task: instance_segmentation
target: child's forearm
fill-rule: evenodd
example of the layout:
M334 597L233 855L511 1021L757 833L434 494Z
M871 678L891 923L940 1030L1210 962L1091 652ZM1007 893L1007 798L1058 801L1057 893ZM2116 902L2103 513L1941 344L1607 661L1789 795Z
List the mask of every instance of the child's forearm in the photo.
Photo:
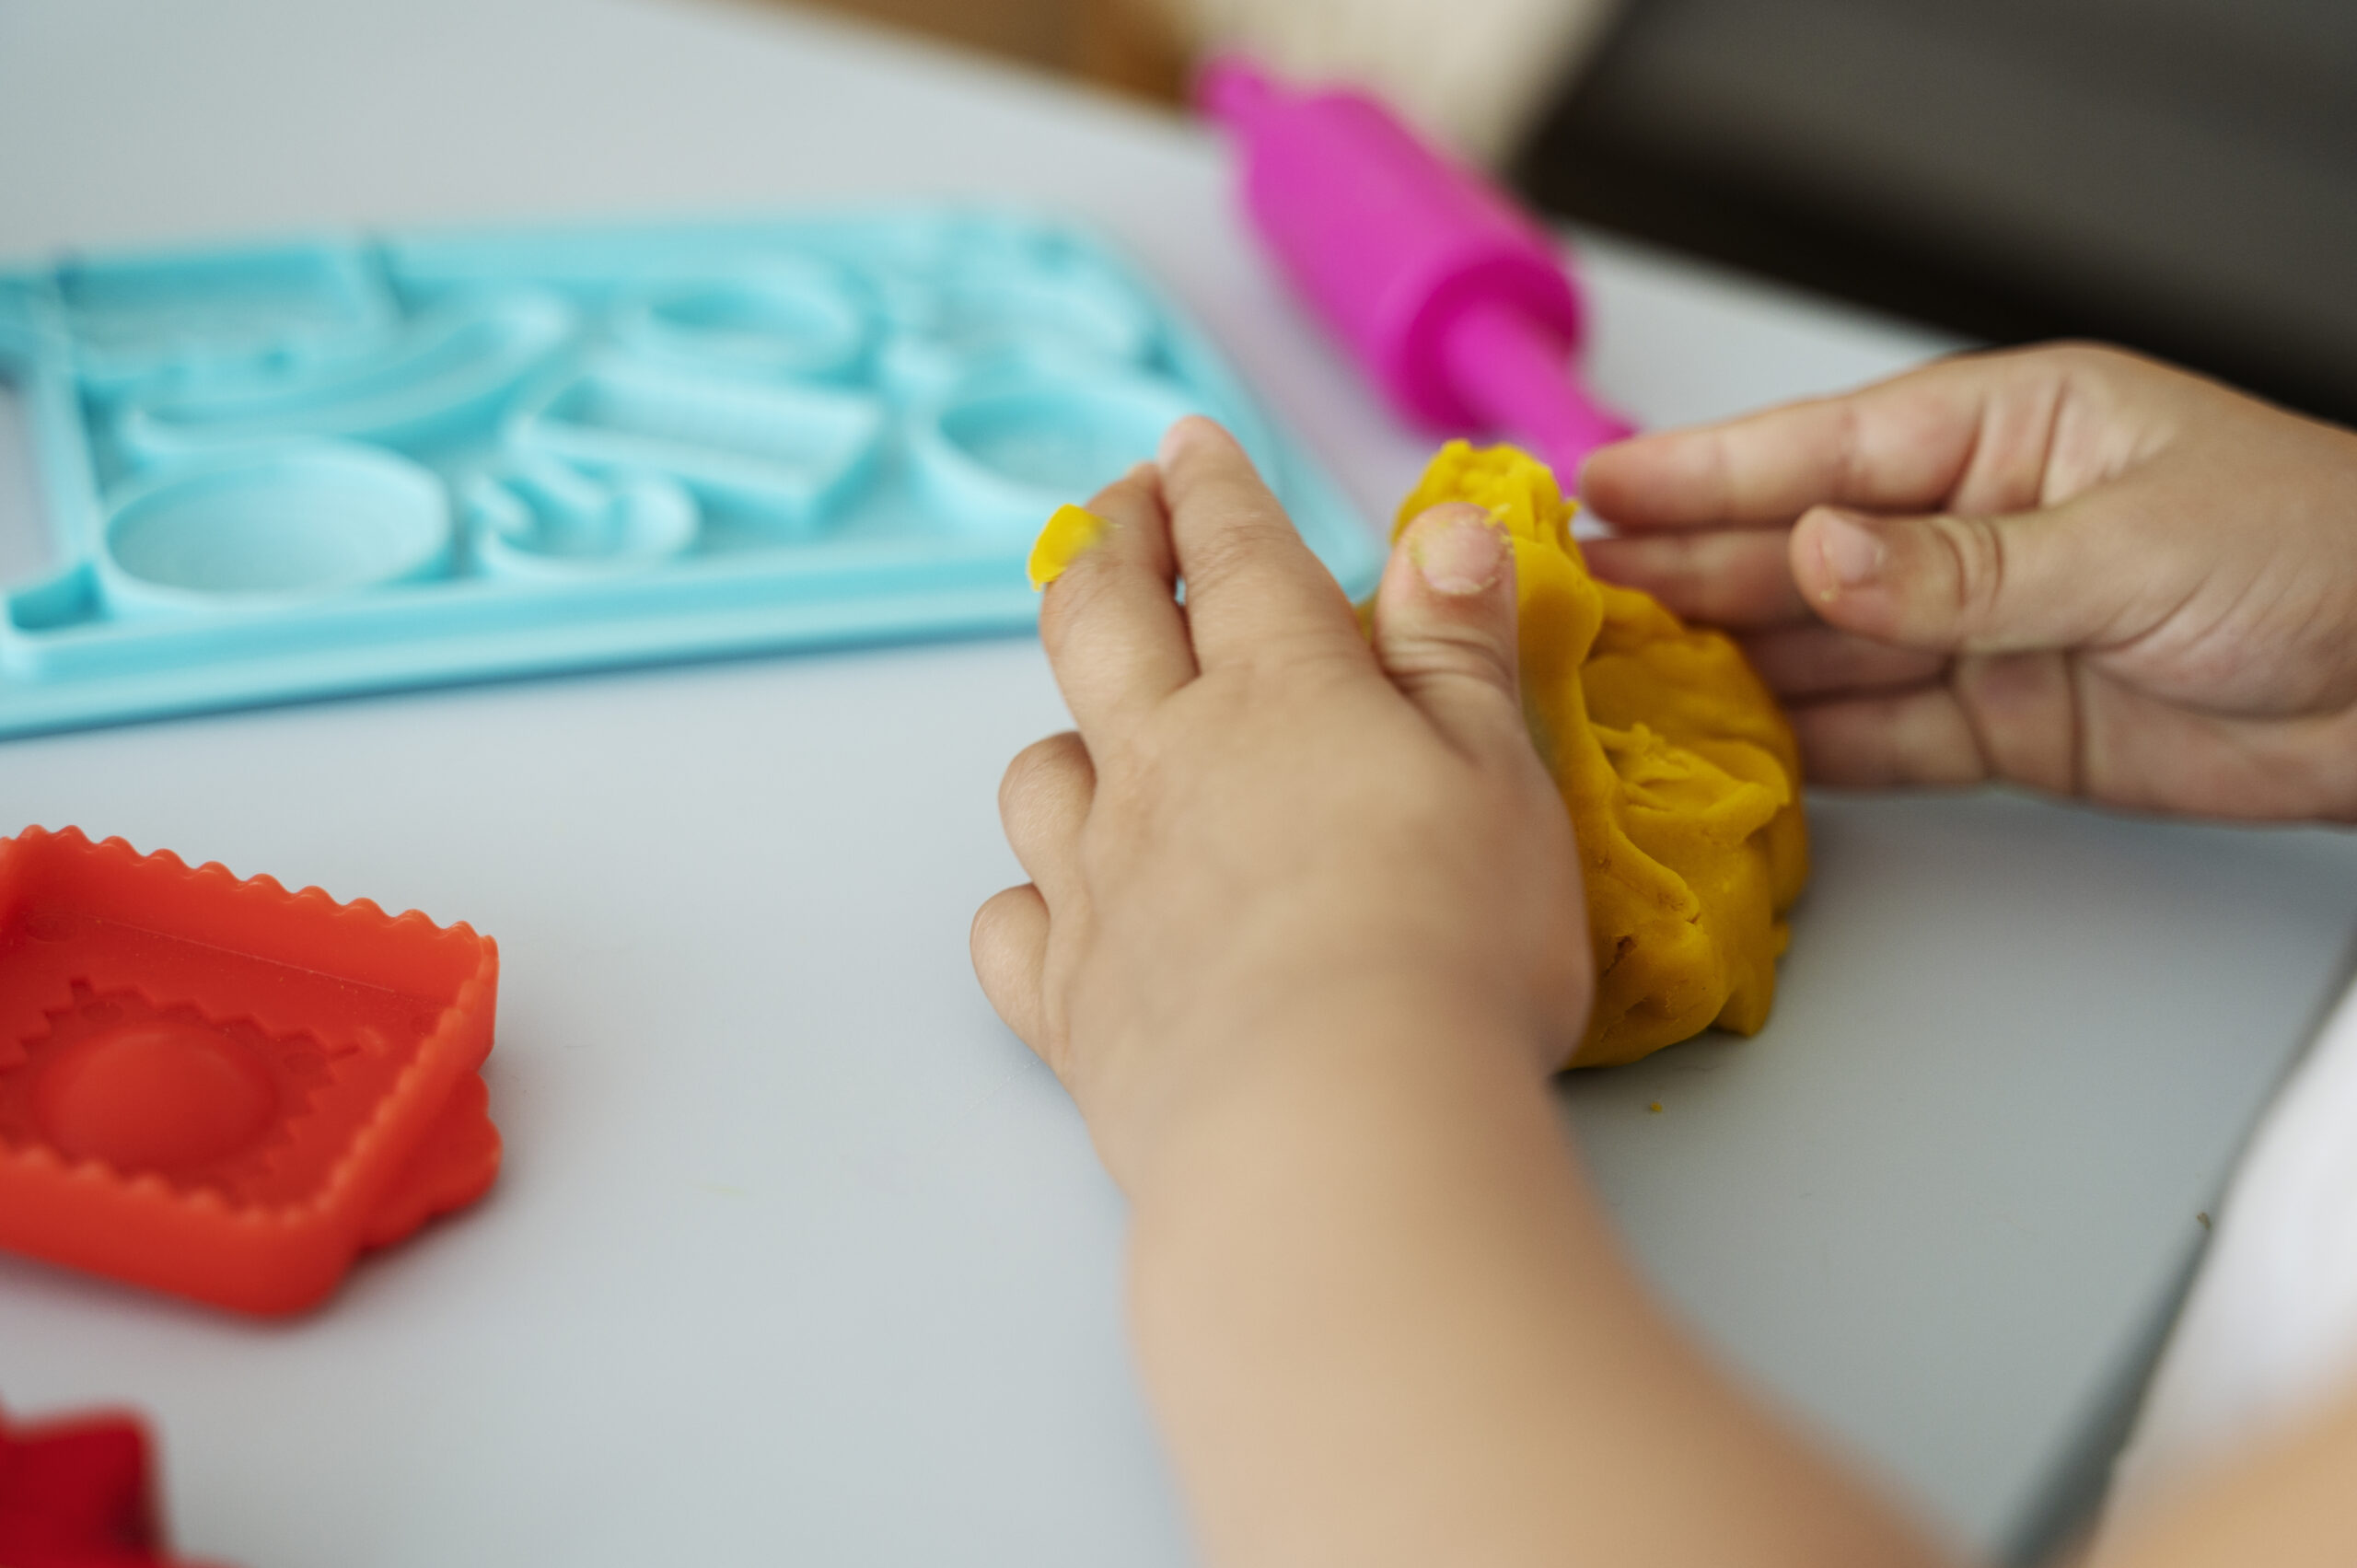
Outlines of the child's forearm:
M1268 1064L1175 1135L1138 1191L1132 1289L1140 1353L1211 1560L1218 1563L1808 1563L1813 1568L1933 1562L1933 1551L1717 1376L1651 1305L1588 1196L1514 1020L1419 1015L1393 1001L1356 1017L1328 1013L1274 1025L1295 1038L1260 1055Z

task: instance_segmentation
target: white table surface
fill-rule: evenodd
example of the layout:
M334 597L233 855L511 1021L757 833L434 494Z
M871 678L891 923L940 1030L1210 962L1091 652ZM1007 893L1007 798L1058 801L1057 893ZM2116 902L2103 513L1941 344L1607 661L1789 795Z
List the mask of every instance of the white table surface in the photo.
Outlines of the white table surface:
M154 1412L165 1435L170 1512L186 1550L252 1567L808 1563L1163 1564L1189 1559L1181 1519L1125 1358L1118 1301L1122 1210L1057 1086L993 1019L967 971L969 911L1016 872L996 832L992 793L1005 758L1062 716L1036 646L1005 641L499 685L192 720L0 745L0 826L70 823L489 930L506 959L498 1046L488 1071L508 1165L482 1207L362 1266L325 1311L291 1324L245 1321L0 1259L0 1397L19 1412L128 1400ZM2140 1368L2241 1135L2346 966L2357 916L2357 848L2347 836L2164 826L1989 797L1818 802L1818 858L1771 1028L1752 1043L1705 1041L1564 1087L1566 1114L1645 1266L1727 1358L1905 1488L1965 1540L2003 1551L2033 1535ZM1187 300L1372 517L1387 511L1428 445L1392 425L1278 292L1228 213L1220 152L1203 133L1099 97L775 9L649 0L8 0L0 6L0 254L333 226L757 210L816 199L987 194L1049 203L1103 224ZM1876 375L1947 346L1939 339L1624 246L1590 245L1600 383L1647 423L1697 418ZM28 563L29 504L0 489L0 565Z

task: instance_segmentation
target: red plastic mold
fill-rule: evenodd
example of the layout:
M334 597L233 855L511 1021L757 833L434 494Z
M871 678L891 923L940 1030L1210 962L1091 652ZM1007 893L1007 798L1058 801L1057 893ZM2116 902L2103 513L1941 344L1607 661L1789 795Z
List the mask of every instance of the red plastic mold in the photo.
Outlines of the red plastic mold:
M142 855L122 841L34 828L0 842L0 1247L232 1308L278 1314L311 1306L331 1291L360 1250L398 1241L433 1215L472 1202L495 1179L501 1150L478 1069L492 1047L497 981L497 946L463 923L441 928L415 911L391 918L366 900L339 904L316 887L293 894L267 876L241 881L217 863L192 869L168 852Z
M12 1428L0 1415L0 1562L11 1568L172 1568L154 1495L147 1434L135 1417L108 1412Z

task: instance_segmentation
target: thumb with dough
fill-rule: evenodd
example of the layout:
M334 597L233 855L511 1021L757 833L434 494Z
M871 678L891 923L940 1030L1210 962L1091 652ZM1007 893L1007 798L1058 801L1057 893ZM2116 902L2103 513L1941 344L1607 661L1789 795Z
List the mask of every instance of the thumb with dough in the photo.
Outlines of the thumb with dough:
M1529 750L1518 694L1515 554L1506 528L1483 507L1468 502L1451 502L1430 507L1401 529L1373 605L1372 643L1384 672L1452 744L1468 756L1494 755L1500 746Z

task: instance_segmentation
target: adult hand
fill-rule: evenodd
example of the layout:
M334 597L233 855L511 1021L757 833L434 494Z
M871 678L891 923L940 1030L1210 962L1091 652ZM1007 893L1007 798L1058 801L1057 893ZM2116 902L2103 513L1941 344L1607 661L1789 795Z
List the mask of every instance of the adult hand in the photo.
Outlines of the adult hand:
M1530 741L1517 698L1513 552L1482 508L1445 505L1413 520L1391 555L1368 635L1230 438L1208 422L1183 422L1160 455L1090 504L1111 526L1046 589L1041 634L1078 728L1018 756L1001 788L1006 832L1031 881L991 899L974 923L974 964L995 1007L1072 1089L1109 1169L1132 1199L1129 1302L1140 1364L1206 1561L1222 1565L1633 1562L1889 1567L1937 1561L1901 1520L1731 1388L1654 1309L1581 1179L1544 1081L1582 1035L1592 990L1586 914L1569 818Z

